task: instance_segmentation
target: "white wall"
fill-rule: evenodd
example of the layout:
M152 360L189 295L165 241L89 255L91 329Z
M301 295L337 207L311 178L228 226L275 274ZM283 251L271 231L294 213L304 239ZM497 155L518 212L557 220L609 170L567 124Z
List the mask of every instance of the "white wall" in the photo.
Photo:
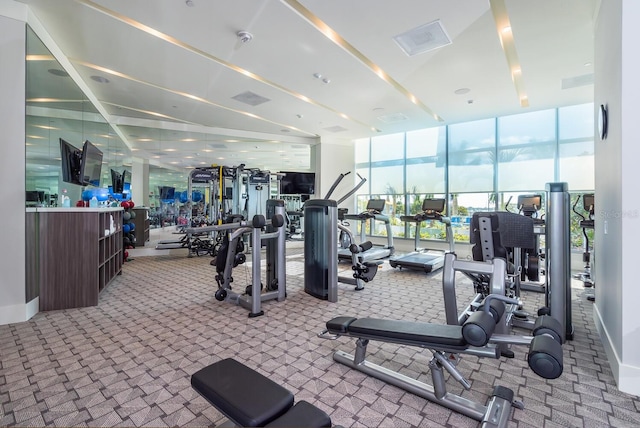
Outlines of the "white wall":
M596 139L595 149L596 233L595 241L596 267L596 296L594 317L620 390L640 396L640 319L637 315L637 303L640 296L637 267L638 247L640 240L640 201L637 195L637 185L640 180L640 170L637 166L640 155L638 140L640 133L640 122L637 117L637 98L640 93L638 78L640 74L640 65L635 44L640 38L640 31L636 18L640 18L640 3L636 0L602 0L596 24L595 35L595 115L601 104L608 105L609 117L608 137L604 140Z
M133 158L132 161L132 175L131 179L132 193L132 200L139 206L144 206L149 207L149 159Z
M0 135L0 144L2 151L0 158L0 183L2 183L3 225L2 234L4 251L0 263L0 324L4 324L25 321L31 314L25 299L25 198L25 79L26 7L12 1L0 0L0 65L0 116L2 120L2 131Z
M339 175L352 172L344 178L331 196L331 199L339 199L355 187L358 181L354 170L355 160L353 142L341 139L323 139L321 143L312 147L311 152L311 161L315 168L316 174L320 176L319 181L319 191L317 190L314 198L323 198ZM352 213L355 208L355 198L351 197L341 204L340 207L348 208Z

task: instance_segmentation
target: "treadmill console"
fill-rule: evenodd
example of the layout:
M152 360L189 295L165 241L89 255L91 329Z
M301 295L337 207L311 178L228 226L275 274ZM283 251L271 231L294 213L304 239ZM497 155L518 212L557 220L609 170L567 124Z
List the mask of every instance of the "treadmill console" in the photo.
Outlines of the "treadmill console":
M370 199L367 204L366 209L367 212L374 214L381 214L385 207L386 200L384 199Z
M424 199L422 206L422 213L418 214L422 219L432 219L438 220L442 218L442 213L444 212L446 200L442 198L436 199Z

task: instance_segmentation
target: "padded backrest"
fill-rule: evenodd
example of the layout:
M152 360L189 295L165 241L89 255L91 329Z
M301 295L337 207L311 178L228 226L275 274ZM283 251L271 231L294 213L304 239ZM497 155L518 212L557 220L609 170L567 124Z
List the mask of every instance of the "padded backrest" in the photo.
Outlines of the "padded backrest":
M518 214L504 211L495 212L499 222L499 231L501 243L504 247L510 248L535 249L536 241L534 231L534 223L533 218Z
M477 212L472 215L470 234L470 243L474 244L472 248L472 256L474 261L489 261L492 257L488 256L491 254L495 257L499 257L508 260L508 250L502 245L499 229L499 219L495 212Z

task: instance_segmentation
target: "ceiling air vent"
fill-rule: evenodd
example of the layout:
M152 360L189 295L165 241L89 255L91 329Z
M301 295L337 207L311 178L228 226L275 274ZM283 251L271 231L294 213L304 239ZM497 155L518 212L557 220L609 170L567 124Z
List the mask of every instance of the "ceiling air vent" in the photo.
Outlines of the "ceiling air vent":
M583 86L590 85L594 83L594 75L595 74L592 73L579 76L575 76L570 78L566 78L562 79L562 89L568 89Z
M209 144L209 147L216 149L225 149L228 147L224 144L220 143L213 143Z
M408 56L412 56L439 48L448 45L452 43L446 31L439 20L425 24L393 37L395 41Z
M348 129L341 126L337 125L335 126L323 128L327 131L337 133L337 132L348 131L346 130Z
M271 100L261 96L250 91L246 91L237 95L232 98L238 101L252 106L256 106Z
M377 117L377 119L383 122L388 124L390 123L394 123L403 121L408 120L407 116L401 113L395 113L391 114Z

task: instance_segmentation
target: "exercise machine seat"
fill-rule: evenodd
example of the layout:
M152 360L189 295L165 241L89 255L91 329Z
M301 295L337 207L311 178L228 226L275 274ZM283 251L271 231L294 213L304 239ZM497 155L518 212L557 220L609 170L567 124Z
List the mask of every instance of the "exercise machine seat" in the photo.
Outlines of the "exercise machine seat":
M292 408L283 415L265 426L271 428L277 428L308 427L332 427L332 422L328 415L303 399L295 404Z
M294 398L293 394L283 387L255 371L232 359L228 358L208 366L193 374L191 378L192 387L230 419L241 426L248 427L264 426L282 415L293 406Z
M463 336L461 327L452 325L414 322L410 321L367 318L357 319L353 317L342 316L331 319L326 324L327 330L334 334L348 334L352 336L388 341L400 341L406 343L411 343L416 346L437 348L444 347L448 349L466 349L468 345Z
M227 358L212 364L194 373L191 378L191 384L194 389L234 423L243 427L305 427L316 428L331 427L331 419L324 411L307 402L302 400L295 404L293 394L283 387L254 370L231 358Z

